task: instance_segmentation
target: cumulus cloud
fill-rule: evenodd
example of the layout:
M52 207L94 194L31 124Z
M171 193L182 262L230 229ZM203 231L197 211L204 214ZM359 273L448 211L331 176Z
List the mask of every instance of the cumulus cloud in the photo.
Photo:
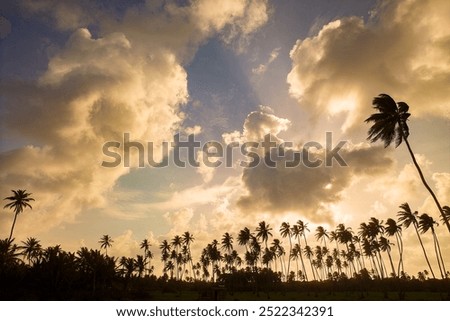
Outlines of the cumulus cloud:
M105 168L100 166L105 157L102 153L102 145L108 141L122 142L124 133L130 133L130 140L141 142L153 141L157 151L162 141L171 141L174 133L181 126L185 116L181 109L188 99L187 76L183 64L191 59L197 48L211 36L227 32L229 25L239 24L235 37L241 33L247 35L256 30L264 20L258 15L251 17L256 6L262 10L267 7L265 1L236 0L213 6L211 1L198 0L182 7L172 2L148 2L138 7L130 7L120 17L112 10L99 9L93 1L22 1L21 5L29 14L53 21L53 25L70 35L66 43L49 58L47 70L34 81L3 81L1 92L5 99L3 120L7 134L33 143L2 153L0 157L1 195L8 195L9 189L26 188L37 200L33 210L33 218L24 218L24 234L30 228L48 229L65 221L73 221L82 208L108 207L110 193L119 178L130 170L121 166L114 168ZM96 25L95 34L87 27ZM194 126L193 131L201 129Z
M367 22L358 17L348 17L333 21L324 26L316 35L297 41L290 54L293 63L292 69L287 78L291 95L299 100L301 106L307 110L315 117L345 113L345 118L341 128L345 130L353 127L364 119L370 111L369 106L373 97L384 92L392 95L394 99L408 102L414 116L436 115L449 117L449 93L446 89L450 80L450 58L448 54L450 46L450 23L446 14L450 9L450 3L445 0L430 1L413 0L409 1L383 1Z
M261 106L255 111L250 112L245 119L242 132L236 131L229 133L224 133L222 136L224 142L228 144L232 142L261 142L266 134L271 134L274 138L279 140L278 135L282 132L287 130L291 123L288 119L277 117L274 113L273 109L267 106Z
M305 217L313 222L331 222L332 216L329 210L330 206L337 203L341 200L342 194L352 183L356 178L365 177L374 177L383 173L392 167L394 161L390 157L387 150L381 147L372 147L365 144L361 145L353 145L349 143L339 153L348 166L342 166L335 164L331 166L322 165L314 168L301 164L294 167L287 167L285 162L294 160L294 150L285 150L284 156L272 154L272 158L277 166L269 167L263 162L253 168L245 168L242 177L247 194L240 197L237 204L244 212L266 212L277 214L298 211ZM322 150L310 151L310 159L325 160L325 152Z

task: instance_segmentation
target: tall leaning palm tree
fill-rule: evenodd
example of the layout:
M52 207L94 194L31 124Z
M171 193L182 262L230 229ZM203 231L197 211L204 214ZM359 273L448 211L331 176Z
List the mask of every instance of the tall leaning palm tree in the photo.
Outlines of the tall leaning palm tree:
M422 234L427 232L430 229L433 237L435 251L437 260L441 275L443 279L446 278L446 271L441 251L440 246L435 230L434 225L438 225L438 224L432 217L425 213L419 216L419 229Z
M439 210L440 214L446 225L449 232L450 232L450 224L435 194L427 182L415 157L408 140L409 130L407 123L406 123L411 113L408 113L409 107L405 102L400 102L396 103L393 98L386 94L381 94L373 99L373 107L378 110L378 113L373 114L364 121L367 122L373 122L373 124L369 130L367 139L373 142L380 140L384 142L384 146L387 147L395 140L395 147L397 147L404 141L423 184L430 194Z
M430 263L425 249L421 238L419 232L419 226L417 218L417 211L413 212L412 211L408 203L403 203L405 204L400 205L401 211L397 212L399 217L398 222L403 226L404 224L405 228L407 228L411 225L413 225L415 229L416 233L417 236L423 251L424 255L425 258L433 278L435 278L435 276Z
M182 241L183 243L187 248L188 259L190 263L191 269L191 273L193 274L194 278L195 281L196 279L196 274L194 271L194 267L192 257L191 249L191 245L194 241L195 240L193 234L192 234L188 231L187 231L183 233L182 237Z
M290 268L292 249L292 243L291 234L292 236L290 224L286 222L283 222L281 225L280 229L280 233L283 238L289 237L289 248L288 263L286 273L286 280L288 279L290 272Z
M404 271L403 260L403 251L402 230L401 226L397 224L397 223L394 219L390 218L386 219L385 234L391 237L395 235L397 242L397 246L399 254L399 259L397 271L397 275L399 276L403 275Z
M7 204L3 207L6 208L13 209L14 211L14 218L10 233L8 240L8 242L10 242L12 238L13 233L17 218L18 214L20 214L26 207L33 208L30 204L31 201L35 200L29 196L33 193L27 193L26 190L22 190L18 189L20 190L12 190L13 194L12 196L4 198L6 199L4 200L12 201Z

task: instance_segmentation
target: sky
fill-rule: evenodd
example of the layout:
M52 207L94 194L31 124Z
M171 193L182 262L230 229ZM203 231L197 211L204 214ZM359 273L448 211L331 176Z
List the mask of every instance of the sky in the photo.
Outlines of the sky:
M108 254L116 256L140 254L139 243L146 237L158 258L158 243L189 230L194 236L193 259L206 244L228 232L236 238L239 230L246 226L253 230L263 219L272 227L276 238L282 221L294 224L300 219L309 223L311 242L316 227L320 225L331 231L341 222L357 231L359 225L374 216L380 219L395 218L401 204L408 202L413 210L429 214L440 221L436 206L421 183L405 146L383 148L381 143L370 144L366 139L370 125L363 121L373 112L372 99L382 92L410 105L410 143L427 179L443 205L450 204L450 94L448 87L450 80L450 3L445 0L380 0L305 1L233 0L220 2L207 0L63 1L2 1L0 9L0 120L0 196L10 196L11 190L26 189L35 199L32 209L20 214L14 234L17 241L36 236L44 246L60 244L66 250L75 251L82 246L98 249L100 236L107 234L115 241ZM274 155L276 166L259 165L245 169L241 163L250 159L237 151L229 166L207 167L200 147L194 151L201 166L181 168L174 165L174 135L185 141L193 134L202 147L214 141L222 146L263 141L266 134L271 134L276 143L293 143L284 155ZM339 153L347 166L337 162L312 168L302 165L291 168L282 165L293 153L312 141L326 146L327 134L332 138L331 147L345 142ZM113 149L122 160L116 167L101 166L114 159L103 149L106 142L124 143L124 134L133 142L142 143L147 153L151 141L154 161L170 160L168 167L139 166L137 148L132 149L129 166L125 166L123 148ZM410 229L404 231L406 270L412 274L426 268L415 233ZM441 223L437 229L446 263L450 267L450 236ZM8 235L13 217L11 211L1 208L0 235L5 239ZM424 235L425 247L433 253L432 236ZM312 158L323 157L324 148L312 149ZM253 153L263 158L263 148L254 148Z

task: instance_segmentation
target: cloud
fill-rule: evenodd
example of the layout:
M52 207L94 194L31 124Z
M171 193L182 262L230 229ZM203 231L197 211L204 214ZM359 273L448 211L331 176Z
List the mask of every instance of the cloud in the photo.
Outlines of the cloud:
M366 144L356 145L348 143L339 153L348 166L342 166L338 165L328 166L324 163L318 167L312 168L302 164L295 167L285 167L285 162L294 159L293 150L286 150L284 156L271 155L277 166L271 168L262 161L257 167L244 169L242 177L243 182L248 194L240 197L238 201L238 205L244 213L270 212L274 215L298 211L306 218L313 222L331 222L332 216L329 207L341 201L343 192L358 178L370 178L382 174L392 167L393 161L390 157L387 150L381 147L371 147ZM311 159L324 159L324 150L319 150L310 154Z
M450 78L450 58L448 54L450 46L450 23L445 13L450 11L450 4L447 0L427 1L413 0L409 1L383 1L367 22L358 17L348 17L333 21L324 26L316 35L297 41L290 53L292 68L287 78L291 95L297 99L302 107L310 112L313 117L332 116L343 112L345 116L341 129L346 130L360 124L370 112L370 103L373 97L384 92L392 95L394 99L406 101L410 106L410 110L414 116L422 117L432 115L450 117L449 108L450 95L447 89Z
M142 252L139 247L139 242L135 238L133 231L129 230L125 230L123 234L112 238L113 242L111 247L108 251L108 255L119 257L119 256L134 257Z
M0 156L1 195L7 195L10 189L26 188L37 199L31 216L23 216L23 232L51 229L62 222L72 222L81 210L87 208L107 208L118 179L130 170L124 167L106 168L100 166L105 157L102 153L102 145L108 141L122 141L124 133L130 133L131 140L144 143L152 140L156 151L163 141L171 141L176 130L180 128L185 117L182 108L188 99L187 75L183 64L191 59L198 47L210 37L227 32L229 25L240 24L235 29L247 36L261 26L255 22L249 27L250 21L262 21L259 16L247 17L254 12L253 7L261 2L260 8L265 8L265 1L252 1L236 0L213 6L210 1L196 1L187 6L181 7L170 1L155 6L155 2L126 9L120 16L111 8L99 8L93 1L22 1L21 6L31 15L53 23L55 27L69 35L67 42L49 58L48 67L35 81L3 80L1 93L4 97L2 119L7 135L29 141L29 145L3 152ZM95 34L88 28L95 26ZM198 132L199 128L194 125L193 130Z
M260 105L257 111L253 111L248 114L244 122L242 133L238 131L223 134L222 137L225 143L229 144L231 142L260 142L264 140L264 135L271 134L274 138L279 140L278 135L282 132L287 130L291 123L288 119L277 117L274 113L273 109L267 106Z
M270 64L278 57L280 49L282 49L279 47L277 48L276 48L270 53L269 58L265 64L261 64L257 67L252 69L252 72L255 74L259 75L265 73Z
M180 208L182 209L172 212L166 212L163 216L166 221L170 224L171 228L169 235L181 234L186 230L190 223L194 215L194 212L192 208Z

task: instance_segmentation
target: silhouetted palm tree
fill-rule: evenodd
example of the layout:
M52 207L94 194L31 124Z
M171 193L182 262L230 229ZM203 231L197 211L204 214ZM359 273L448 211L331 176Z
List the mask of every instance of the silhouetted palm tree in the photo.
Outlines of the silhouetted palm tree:
M440 248L440 246L434 227L434 225L438 225L438 224L432 217L425 213L419 216L419 229L422 234L427 232L430 229L433 236L434 246L439 268L443 279L446 278L446 271L445 267L444 262Z
M108 235L103 235L100 239L98 243L102 244L101 245L101 249L102 247L103 249L104 247L106 256L109 254L107 252L108 248L112 247L112 243L114 242L110 236Z
M29 196L33 193L27 193L26 190L22 190L18 189L20 190L12 190L14 196L6 197L4 200L12 201L11 202L5 205L4 208L14 209L14 218L10 233L8 240L8 242L11 241L18 214L22 213L24 209L24 208L28 207L32 210L32 206L30 204L31 201L35 201L34 199Z
M194 277L194 280L196 280L196 274L194 271L194 267L192 259L191 246L191 245L194 241L195 240L193 235L188 231L187 231L183 233L182 237L182 241L183 243L187 248L188 259L190 263L191 269L191 271Z
M403 260L403 250L402 231L401 226L397 224L397 223L394 219L390 218L389 217L386 221L385 232L388 236L393 236L395 235L397 242L397 246L399 253L399 261L397 271L397 275L400 276L404 273Z
M246 250L247 251L248 251L248 247L247 246L249 243L252 236L251 232L246 226L245 228L239 231L237 239L238 240L238 244L242 246L245 246Z
M444 212L435 194L426 181L421 169L408 142L409 130L407 123L410 113L408 113L409 107L405 102L400 102L396 103L388 94L381 94L373 99L373 107L378 110L378 113L373 114L364 121L367 122L374 122L368 132L368 139L372 142L379 140L383 141L386 148L395 140L395 147L398 147L404 140L414 164L424 185L429 192L438 208L442 218L446 225L449 232L450 232L450 224L446 217Z
M266 221L260 221L256 230L257 232L256 237L259 239L263 239L261 240L265 243L265 247L266 249L268 248L267 243L270 235L271 237L272 235L271 230L273 229L268 226L270 225L265 222Z
M327 230L321 226L319 226L316 228L316 232L315 236L317 241L323 240L324 244L325 248L326 246L326 241L327 237L329 240L329 236Z
M378 243L379 243L381 251L386 252L388 255L392 271L392 275L396 278L396 274L392 259L391 254L391 247L392 243L390 243L388 239L382 236L381 236Z
M400 205L401 211L397 212L399 217L398 222L403 226L404 224L405 228L407 228L411 225L413 225L415 230L424 254L426 261L428 265L433 278L435 278L435 276L430 263L425 249L421 238L419 232L419 227L417 219L417 210L413 213L408 203L403 203L405 204Z
M221 240L221 244L222 246L221 248L225 250L230 254L233 249L233 239L232 235L230 235L227 231L223 236Z
M292 226L291 230L292 236L296 238L297 240L298 253L299 256L301 261L302 273L305 279L305 281L308 281L308 278L303 258L304 253L303 252L301 244L301 237L303 232L301 230L299 225L296 224ZM297 275L298 273L298 266L297 268ZM311 263L311 267L312 269L312 265Z
M305 251L308 244L306 236L306 232L309 232L308 223L303 222L302 220L298 220L295 226L298 229L300 237L301 236L303 236L305 244L305 247L302 254L305 254L306 257L306 251ZM314 280L316 280L315 272L313 267L312 256L309 256L309 260ZM305 267L303 263L303 258L302 260L302 264L305 275L306 276L306 271ZM307 277L306 278L306 280L308 280Z
M136 259L135 260L135 269L138 273L138 277L142 277L142 275L146 269L146 263L144 257L141 255L137 255Z
M143 249L144 251L143 260L144 258L144 265L145 275L149 271L148 266L150 264L150 260L153 256L152 252L150 250L150 246L151 246L148 240L149 239L144 239L140 244L140 249Z
M24 255L28 261L29 265L31 265L31 262L34 261L38 259L41 253L42 247L40 243L40 241L33 237L28 237L26 241L22 241L23 246L19 247L22 249L22 255Z
M274 253L275 257L275 258L279 258L280 262L280 269L282 274L284 273L285 267L284 269L284 264L282 258L284 257L285 253L285 251L281 244L281 242L279 239L275 238L276 239L273 239L270 250ZM289 274L285 274L287 278L288 275Z
M280 233L283 238L286 238L286 236L289 240L289 252L287 269L286 273L286 277L289 277L290 271L290 266L292 250L291 230L289 223L285 222L284 221L281 225L280 229Z

